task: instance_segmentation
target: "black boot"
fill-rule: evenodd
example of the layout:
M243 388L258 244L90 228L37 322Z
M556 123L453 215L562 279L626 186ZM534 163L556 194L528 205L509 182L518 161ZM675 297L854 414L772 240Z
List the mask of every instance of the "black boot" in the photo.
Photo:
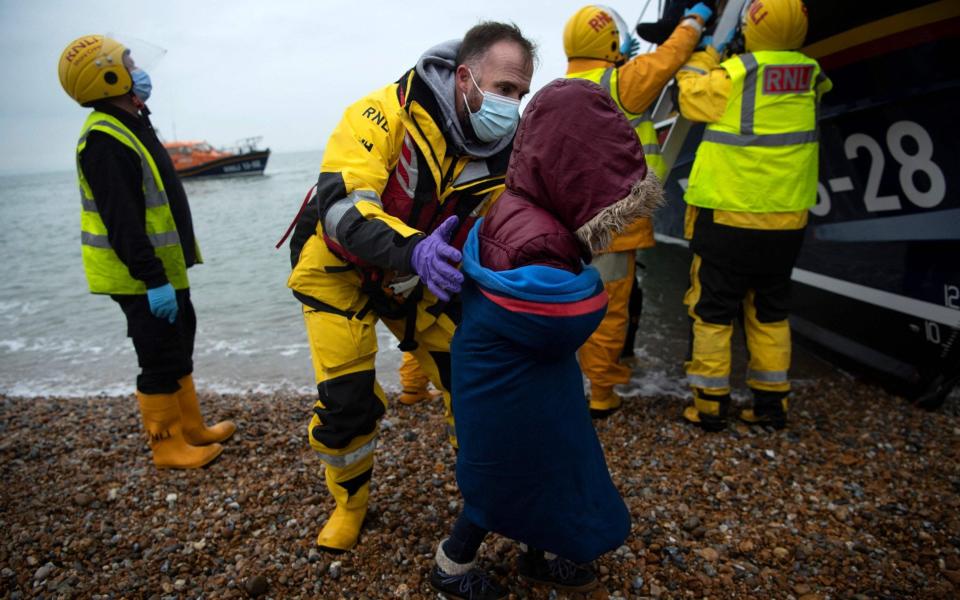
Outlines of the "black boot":
M588 566L579 565L561 557L557 557L550 559L546 558L543 552L532 548L519 554L517 561L517 569L520 576L532 583L539 584L546 584L559 589L578 592L587 591L595 588L598 582L594 573Z
M686 407L682 416L689 422L697 425L707 431L714 432L723 430L727 424L727 414L730 402L730 394L717 395L707 393L699 388L694 388L694 403Z
M775 392L752 389L754 399L753 408L743 409L738 417L747 424L769 427L779 430L786 427L788 402L787 398L788 392Z

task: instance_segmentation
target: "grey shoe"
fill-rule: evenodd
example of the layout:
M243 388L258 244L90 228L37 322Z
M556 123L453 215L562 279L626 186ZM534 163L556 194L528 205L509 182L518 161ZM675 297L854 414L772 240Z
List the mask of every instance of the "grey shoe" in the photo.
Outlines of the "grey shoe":
M430 585L445 597L449 599L480 600L500 600L508 597L508 590L497 583L486 573L480 569L474 568L462 574L456 575L447 574L438 566L434 566L430 575Z

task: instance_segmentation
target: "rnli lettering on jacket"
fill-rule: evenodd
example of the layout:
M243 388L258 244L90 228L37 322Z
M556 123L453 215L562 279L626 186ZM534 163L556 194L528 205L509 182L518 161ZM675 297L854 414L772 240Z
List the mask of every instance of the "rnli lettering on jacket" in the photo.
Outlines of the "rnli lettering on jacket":
M691 173L684 200L690 205L727 211L766 213L799 211L811 207L816 201L818 173L818 137L817 120L820 91L828 80L815 60L795 51L759 51L731 57L720 65L729 75L731 88L724 112L720 119L707 125Z

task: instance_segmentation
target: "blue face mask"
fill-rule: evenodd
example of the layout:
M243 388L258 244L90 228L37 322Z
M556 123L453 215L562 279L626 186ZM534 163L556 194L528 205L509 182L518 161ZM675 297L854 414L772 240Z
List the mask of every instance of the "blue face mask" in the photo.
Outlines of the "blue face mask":
M520 101L480 89L471 71L470 72L472 81L484 97L480 109L475 113L471 112L465 93L463 96L471 124L478 139L485 142L491 142L512 135L516 128L520 117L519 112Z
M152 83L149 74L145 71L136 67L130 73L132 80L133 87L132 88L133 93L143 102L146 102L150 97L152 89Z

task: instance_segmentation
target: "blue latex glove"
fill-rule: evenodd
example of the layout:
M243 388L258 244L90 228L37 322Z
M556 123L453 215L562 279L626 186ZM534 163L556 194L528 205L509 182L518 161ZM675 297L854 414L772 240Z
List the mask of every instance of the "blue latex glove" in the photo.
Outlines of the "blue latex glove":
M146 290L151 313L158 318L165 319L172 324L175 322L178 312L178 306L175 291L171 283L164 284L166 285Z
M703 25L706 25L712 16L714 12L705 4L701 2L684 11L684 17L695 16L700 17Z
M445 302L450 300L450 295L460 292L464 277L454 265L462 260L462 253L448 244L454 230L458 225L458 216L450 216L440 226L429 235L420 241L414 248L411 259L411 265L414 272L418 274L429 290L439 299Z
M621 52L628 60L634 57L638 54L640 46L640 41L632 35L627 38L621 48Z

